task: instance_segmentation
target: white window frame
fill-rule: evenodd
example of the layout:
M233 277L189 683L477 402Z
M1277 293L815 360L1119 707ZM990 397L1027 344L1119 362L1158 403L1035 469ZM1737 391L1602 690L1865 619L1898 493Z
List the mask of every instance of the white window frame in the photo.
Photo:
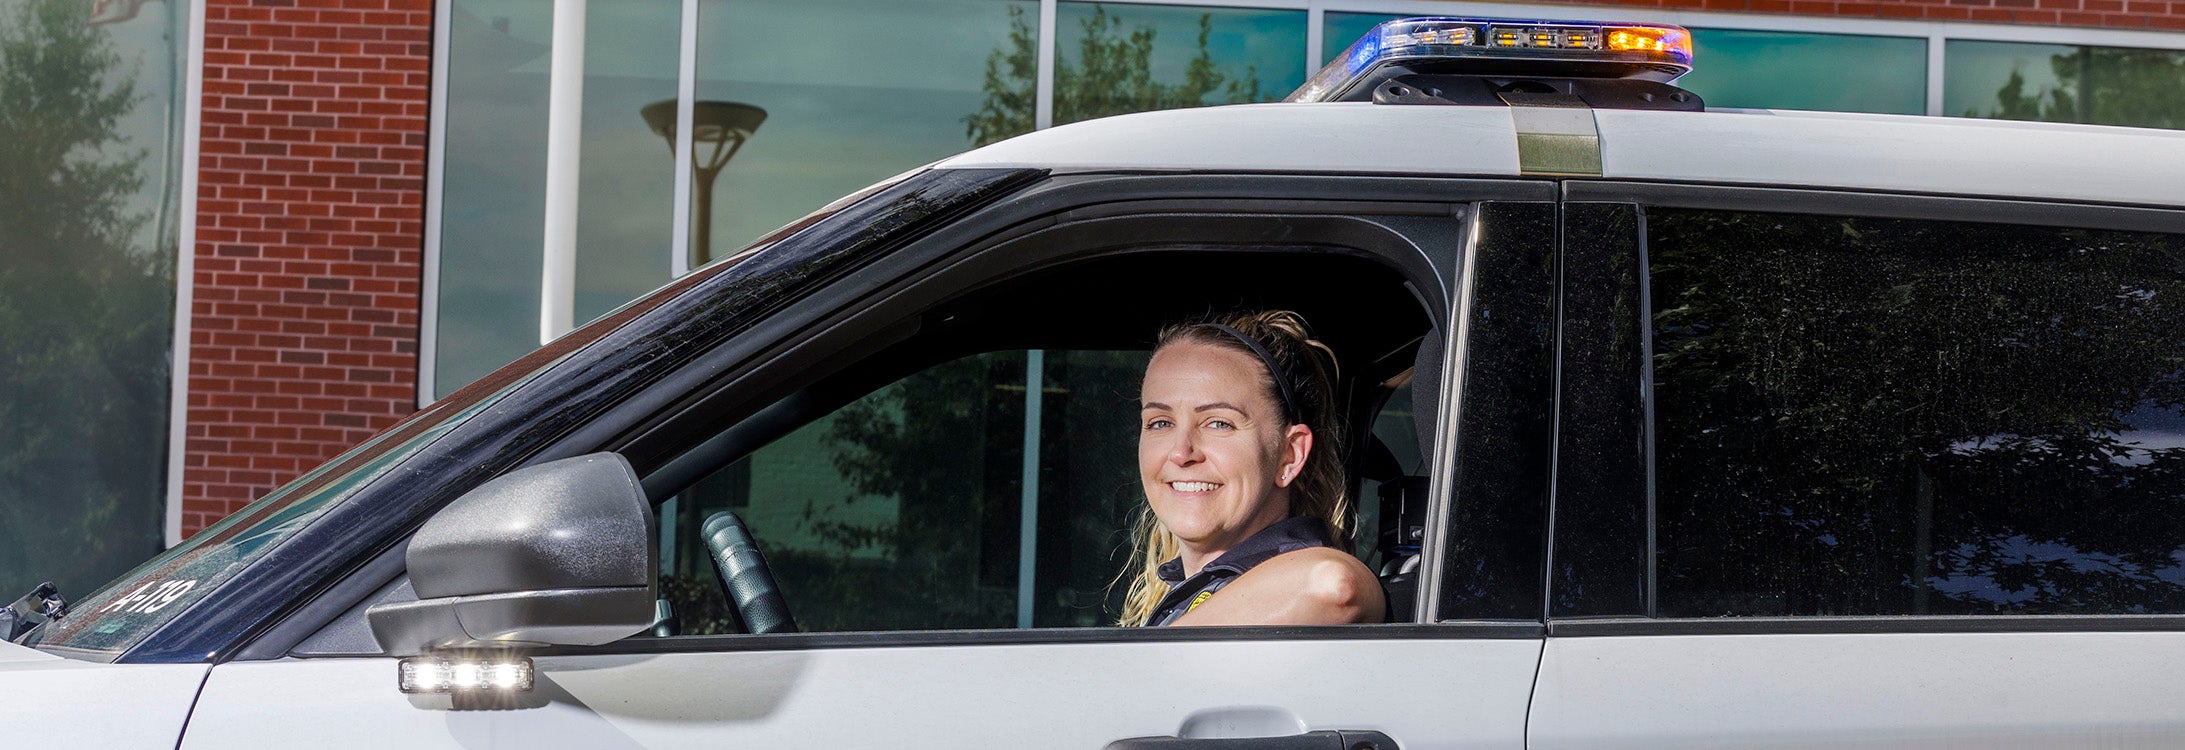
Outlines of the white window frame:
M205 29L205 0L196 0L187 4L187 28L183 95L183 108L176 245L173 338L171 346L170 394L163 520L163 540L169 548L183 541L182 533L189 404L191 317L194 305L194 263L199 184Z

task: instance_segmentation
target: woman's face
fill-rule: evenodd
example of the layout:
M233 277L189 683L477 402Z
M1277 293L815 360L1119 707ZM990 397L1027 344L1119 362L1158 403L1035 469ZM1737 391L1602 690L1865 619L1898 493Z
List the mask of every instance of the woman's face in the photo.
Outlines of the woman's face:
M1288 491L1311 448L1311 430L1301 425L1284 426L1279 407L1268 394L1269 380L1262 363L1251 354L1188 340L1159 349L1150 361L1143 384L1139 460L1142 485L1152 509L1163 525L1191 550L1221 552L1288 515Z

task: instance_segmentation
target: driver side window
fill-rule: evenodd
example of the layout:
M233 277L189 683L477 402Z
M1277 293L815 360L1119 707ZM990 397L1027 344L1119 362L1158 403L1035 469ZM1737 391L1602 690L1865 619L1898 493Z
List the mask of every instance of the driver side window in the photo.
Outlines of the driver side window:
M661 595L668 609L654 636L786 632L785 614L801 632L909 631L1110 626L1121 618L1125 586L1115 582L1131 558L1133 521L1145 503L1137 467L1140 388L1156 333L1162 325L1224 309L1294 309L1333 351L1342 374L1333 398L1346 434L1341 441L1359 557L1388 580L1406 580L1418 537L1391 533L1385 526L1419 527L1423 492L1385 493L1383 487L1424 489L1424 464L1405 383L1434 330L1401 274L1386 265L1336 254L1164 251L1079 261L975 289L859 333L780 379L780 397L745 403L723 389L718 404L696 407L644 481L658 509ZM1181 293L1124 304L1114 293L1154 278L1221 279L1252 293L1221 301ZM751 541L705 531L722 512L733 514ZM737 573L755 546L773 580ZM731 583L718 572L709 538L728 552Z
M699 530L714 513L735 513L757 541L801 630L819 632L1113 625L1117 595L1108 585L1128 554L1127 528L1139 502L1135 465L1137 390L1148 353L1137 351L1012 350L968 355L919 370L826 413L709 475L660 506L662 595L672 609L673 633L691 635L739 632ZM1028 382L1039 394L1027 400Z

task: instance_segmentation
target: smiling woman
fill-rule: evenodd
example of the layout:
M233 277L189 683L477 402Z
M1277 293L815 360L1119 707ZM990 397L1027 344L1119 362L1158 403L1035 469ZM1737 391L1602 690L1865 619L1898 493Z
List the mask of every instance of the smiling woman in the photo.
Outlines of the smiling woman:
M1331 350L1311 338L1302 317L1287 311L1267 311L1169 327L1163 331L1143 383L1138 469L1148 504L1140 518L1133 566L1140 571L1130 587L1122 625L1333 624L1379 620L1385 605L1376 581L1362 563L1340 550L1348 545L1350 509L1345 495L1333 399L1334 359ZM1214 593L1235 588L1216 602Z

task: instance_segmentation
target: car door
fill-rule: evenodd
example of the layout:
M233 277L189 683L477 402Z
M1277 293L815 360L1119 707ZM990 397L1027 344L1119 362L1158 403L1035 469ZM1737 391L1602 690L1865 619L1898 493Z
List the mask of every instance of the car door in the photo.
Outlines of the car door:
M2185 363L2185 219L2173 214L2050 204L1804 191L1598 183L1570 189L1560 466L1556 506L1549 630L1528 732L1533 748L1804 747L2172 747L2185 740L2185 710L2168 698L2185 659L2185 530L2176 523L2185 436L2178 386Z
M406 593L399 576L275 658L218 664L194 710L183 746L354 743L439 747L528 744L651 747L723 744L1096 747L1127 738L1170 738L1176 747L1224 747L1218 740L1347 730L1385 747L1519 747L1541 645L1540 576L1550 430L1554 208L1541 184L1419 180L1112 176L1065 181L1006 200L786 309L780 317L824 321L748 349L775 353L729 364L700 357L597 425L574 430L628 456L658 500L665 618L657 630L602 646L536 650L537 687L510 709L462 710L396 690L394 660L373 653L362 611ZM1120 441L1105 431L1120 397L1130 409L1147 322L1211 304L1292 304L1350 343L1352 436L1396 453L1393 475L1358 469L1358 490L1394 499L1366 501L1362 521L1392 534L1367 534L1358 547L1416 602L1387 624L1332 627L1161 629L1104 627L1118 511L1132 511L1134 479L1100 457ZM719 506L744 515L806 633L742 634L722 602L694 529ZM1182 298L1135 312L1107 287L1157 271L1192 279L1249 278L1224 296Z

